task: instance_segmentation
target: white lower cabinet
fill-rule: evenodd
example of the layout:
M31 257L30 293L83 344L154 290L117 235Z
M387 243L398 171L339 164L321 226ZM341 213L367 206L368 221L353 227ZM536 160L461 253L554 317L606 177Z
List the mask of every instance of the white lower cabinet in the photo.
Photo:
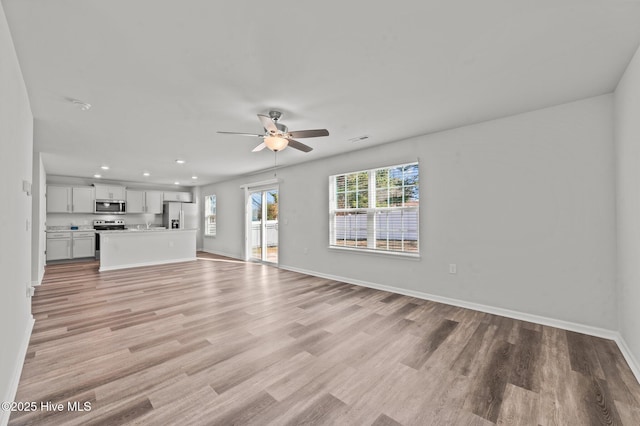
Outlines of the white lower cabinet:
M54 233L48 233L47 236L46 261L69 259L71 259L71 232L58 232Z
M73 243L72 248L72 258L95 257L95 232L77 232L72 234L72 239Z
M47 240L46 257L47 261L71 259L89 257L95 257L95 234L93 231L89 232L63 232L51 232L47 233Z

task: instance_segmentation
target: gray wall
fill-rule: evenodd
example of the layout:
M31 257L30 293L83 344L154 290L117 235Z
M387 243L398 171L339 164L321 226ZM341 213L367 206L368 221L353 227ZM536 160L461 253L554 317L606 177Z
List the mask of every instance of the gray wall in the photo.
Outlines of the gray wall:
M12 401L17 377L26 345L32 320L30 312L30 300L26 295L31 282L31 207L32 199L22 189L23 181L32 182L32 151L33 121L26 89L14 49L3 9L0 4L0 156L2 163L0 170L0 198L2 202L0 209L0 360L0 401ZM0 424L8 413L0 410Z
M617 170L617 236L619 316L619 329L638 367L640 358L640 54L638 50L615 90L615 133Z
M414 138L278 170L280 185L280 266L391 286L613 330L617 328L615 285L615 206L612 95L605 95L576 102L439 133ZM328 175L420 160L421 186L420 236L421 259L417 260L370 254L360 254L329 249ZM273 178L273 172L207 186L202 189L202 195L217 194L218 236L204 240L205 250L243 258L244 202L240 185ZM450 262L458 264L458 274L447 273Z

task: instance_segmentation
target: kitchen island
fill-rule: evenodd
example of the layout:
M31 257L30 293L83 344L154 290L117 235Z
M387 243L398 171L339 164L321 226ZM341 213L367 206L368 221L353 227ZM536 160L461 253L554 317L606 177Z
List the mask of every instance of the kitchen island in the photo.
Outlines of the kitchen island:
M196 229L152 229L138 230L119 230L95 231L99 234L101 251L99 272L105 271L136 267L192 261L196 260Z

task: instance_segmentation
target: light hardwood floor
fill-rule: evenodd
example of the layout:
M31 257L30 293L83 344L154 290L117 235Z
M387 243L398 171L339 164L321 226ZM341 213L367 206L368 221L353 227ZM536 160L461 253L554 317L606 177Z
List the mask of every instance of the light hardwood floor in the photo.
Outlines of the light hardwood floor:
M640 425L640 386L612 341L469 310L220 257L200 253L197 262L97 273L97 262L48 266L43 283L32 300L35 324L15 401L90 402L91 412L47 411L12 413L10 424L114 425L119 424L179 425L229 424L432 425L568 425L613 424Z

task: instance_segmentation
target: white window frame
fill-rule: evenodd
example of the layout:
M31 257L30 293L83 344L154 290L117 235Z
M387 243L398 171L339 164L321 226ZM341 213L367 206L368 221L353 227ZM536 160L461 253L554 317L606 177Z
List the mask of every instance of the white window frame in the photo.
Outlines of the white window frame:
M395 256L420 257L419 233L419 224L420 220L419 205L420 170L418 161L365 170L341 173L329 177L329 209L330 223L329 248L334 249L366 253L386 254ZM409 166L418 166L418 178L417 182L418 198L418 206L376 207L376 172L380 170L390 170ZM376 248L377 239L376 220L376 215L398 211L401 216L405 211L415 215L415 250L404 250L405 244L404 236L406 231L403 227L399 232L402 236L401 250ZM356 208L338 208L336 196L336 178L353 174L368 173L368 206ZM336 213L366 214L366 223L367 247L340 245L336 242Z
M212 194L204 196L204 237L215 237L217 234L217 199L216 194ZM214 210L213 214L210 214L209 204L211 201L212 198L214 203ZM211 224L209 223L209 219L212 215L214 217L213 230L211 232Z

